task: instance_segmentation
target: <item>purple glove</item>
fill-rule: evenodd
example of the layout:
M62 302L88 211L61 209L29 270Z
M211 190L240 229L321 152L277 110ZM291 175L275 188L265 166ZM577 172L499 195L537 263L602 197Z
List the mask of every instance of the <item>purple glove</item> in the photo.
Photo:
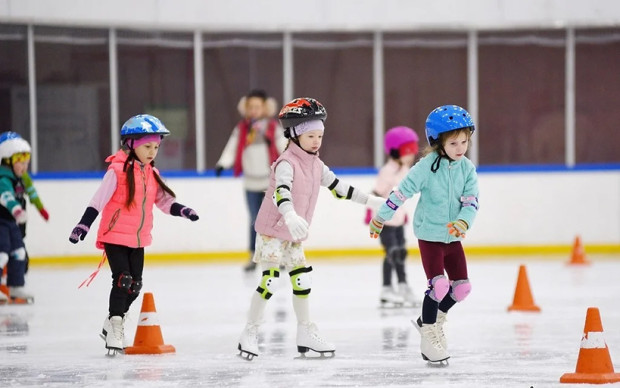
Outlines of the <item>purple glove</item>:
M83 224L78 224L73 230L69 238L69 241L74 244L75 244L79 241L77 240L83 241L85 237L89 230L89 227Z
M196 212L192 209L188 207L183 207L180 211L181 216L185 218L189 219L192 221L196 221L200 218L199 217Z

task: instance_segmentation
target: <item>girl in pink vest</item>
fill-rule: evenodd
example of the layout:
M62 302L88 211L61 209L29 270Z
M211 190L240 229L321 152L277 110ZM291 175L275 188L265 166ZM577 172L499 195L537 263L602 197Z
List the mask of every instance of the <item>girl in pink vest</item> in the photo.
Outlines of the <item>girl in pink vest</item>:
M405 237L405 226L407 222L406 207L401 207L396 212L393 218L385 224L383 231L380 235L380 239L385 251L385 255L382 267L383 284L380 296L381 305L397 307L405 305L414 307L419 304L407 282L406 267L406 261L407 253ZM384 146L388 159L384 166L379 171L373 193L386 199L392 191L408 173L414 162L419 148L418 143L419 139L416 133L410 128L403 126L399 126L389 129L386 133L384 139ZM374 215L371 209L367 209L366 224L370 222ZM398 283L397 287L392 287L392 275L395 271Z
M258 330L267 301L274 294L276 281L280 276L280 268L287 269L293 288L293 305L298 324L296 342L298 350L303 356L309 349L324 355L333 355L336 347L322 338L316 326L310 319L308 299L311 289L311 267L307 265L301 242L306 239L321 185L327 187L336 198L349 200L377 208L385 201L381 198L367 194L339 180L335 175L319 158L318 152L321 146L327 112L322 104L311 98L298 98L283 106L279 118L285 130L284 134L289 140L289 145L271 167L270 183L259 211L255 225L257 236L253 261L260 265L263 272L260 284L252 296L248 320L239 340L238 348L241 356L249 360L258 355Z
M197 221L198 217L195 211L176 202L174 193L162 180L154 163L162 138L170 133L160 120L153 116L142 114L130 118L121 129L121 150L105 159L110 163L101 185L90 202L79 223L73 230L69 239L74 244L84 239L96 217L102 215L97 235L96 247L105 251L112 273L112 285L109 301L109 313L104 322L102 333L109 354L114 354L124 348L124 318L132 302L137 298L142 287L142 276L144 261L144 247L150 245L152 240L151 232L153 224L153 204L165 213Z

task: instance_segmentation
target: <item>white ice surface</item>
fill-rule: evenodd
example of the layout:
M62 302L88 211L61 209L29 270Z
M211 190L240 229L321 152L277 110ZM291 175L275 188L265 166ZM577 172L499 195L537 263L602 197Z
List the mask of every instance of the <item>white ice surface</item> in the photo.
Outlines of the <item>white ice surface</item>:
M239 264L157 265L146 263L143 291L153 293L165 343L176 347L176 354L152 356L121 355L114 358L105 357L104 343L98 336L106 313L110 281L109 270L105 267L90 287L78 290L77 286L95 269L90 267L66 268L33 267L28 276L28 287L36 296L35 305L0 305L0 387L14 386L165 387L169 386L266 387L375 387L392 386L461 387L571 387L559 382L560 375L575 370L587 307L600 308L605 338L613 362L620 363L620 259L600 260L587 267L568 266L564 261L527 260L499 258L469 261L469 274L474 288L470 297L450 310L446 329L451 357L448 368L429 367L420 357L418 334L409 322L420 314L419 309L379 309L380 259L314 261L311 315L324 336L338 347L335 358L324 360L298 360L295 342L296 327L288 278L268 304L261 332L261 354L251 362L238 358L236 349L238 337L244 325L251 294L258 284L258 274L244 277ZM519 266L525 263L535 301L543 310L539 313L506 312L512 302ZM410 282L419 298L423 293L425 280L418 258L413 257L408 267ZM133 304L125 332L133 339L142 301L141 297Z

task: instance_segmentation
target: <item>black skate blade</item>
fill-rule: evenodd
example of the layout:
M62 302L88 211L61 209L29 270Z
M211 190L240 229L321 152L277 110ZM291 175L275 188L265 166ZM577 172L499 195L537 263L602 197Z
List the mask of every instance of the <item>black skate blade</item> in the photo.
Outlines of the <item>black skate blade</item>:
M247 361L252 361L254 357L258 357L258 354L255 354L242 349L240 344L238 344L238 348L239 352L238 357L239 357Z

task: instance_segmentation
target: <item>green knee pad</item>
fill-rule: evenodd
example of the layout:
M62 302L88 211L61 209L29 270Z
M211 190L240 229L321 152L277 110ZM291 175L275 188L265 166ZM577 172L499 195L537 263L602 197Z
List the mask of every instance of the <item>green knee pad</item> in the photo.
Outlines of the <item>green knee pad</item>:
M299 266L296 267L289 273L293 289L293 294L301 298L307 298L311 291L311 277L310 272L312 271L312 267Z
M260 284L256 290L263 298L267 300L270 299L273 294L275 283L280 274L278 268L270 268L270 269L263 271L261 280Z

